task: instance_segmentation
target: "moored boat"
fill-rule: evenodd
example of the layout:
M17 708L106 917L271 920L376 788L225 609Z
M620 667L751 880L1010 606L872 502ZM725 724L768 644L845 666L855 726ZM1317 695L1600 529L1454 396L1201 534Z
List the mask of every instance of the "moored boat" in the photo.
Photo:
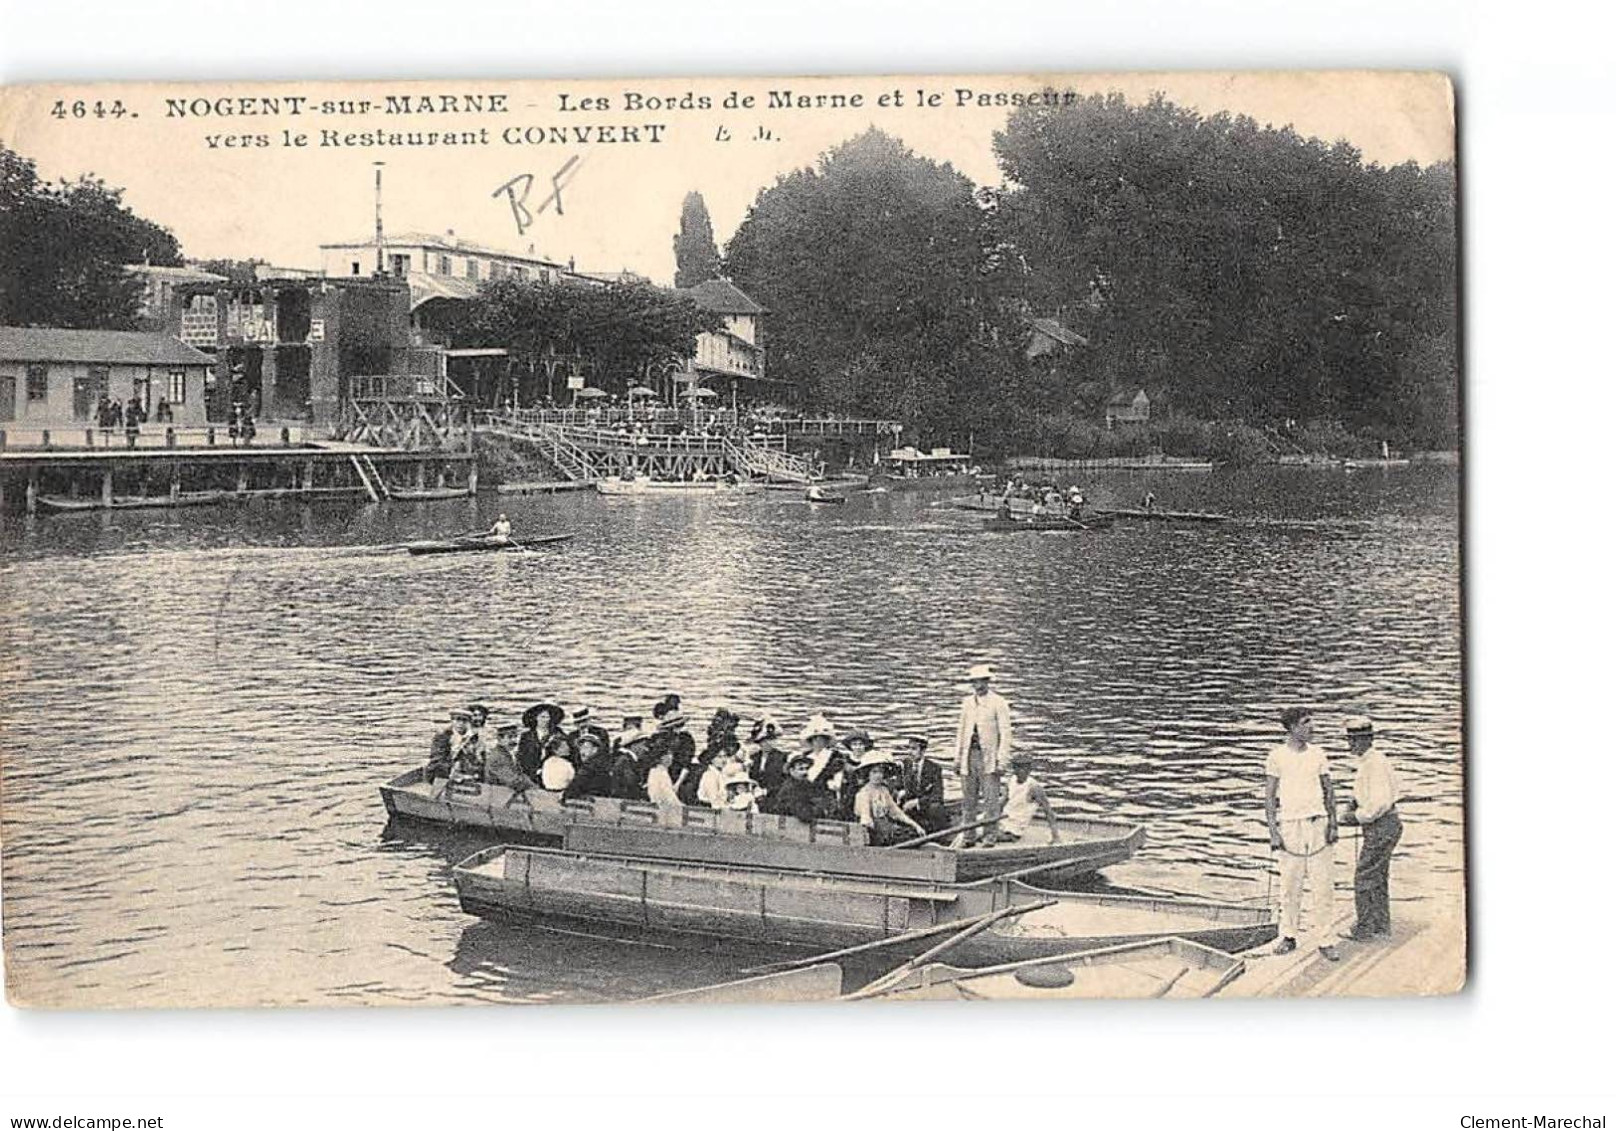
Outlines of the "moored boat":
M1027 907L1026 913L1004 918L961 940L948 951L952 960L975 966L1011 962L1176 936L1235 953L1275 938L1278 929L1271 910L1175 898L1054 892L1009 875L966 884L884 878L870 879L768 868L693 864L515 846L497 846L472 855L452 871L462 910L479 916L530 921L561 920L605 924L661 934L702 936L829 948L857 945L939 925L966 922L1004 908Z
M994 479L993 475L980 472L968 453L956 453L947 448L935 448L930 451L921 451L913 447L897 448L884 456L876 471L870 478L870 487L912 491L931 490L971 491Z
M633 479L610 477L598 480L594 484L597 493L610 496L635 495L684 495L705 496L732 493L750 493L757 489L749 484L733 484L720 480L692 481L673 481L655 480L641 476Z
M843 971L836 963L821 963L802 968L746 978L720 984L664 993L641 999L639 1003L728 1004L774 1004L790 1002L811 1002L835 1000L841 995Z
M572 534L554 534L521 539L509 539L501 541L485 537L471 537L410 543L404 547L411 555L457 553L506 552L522 552L567 541L572 538Z
M1057 532L1061 531L1080 532L1097 530L1109 525L1109 520L1103 517L1086 517L1082 519L1073 519L1060 516L1046 516L1028 515L1021 517L997 517L984 520L983 527L985 531L1001 533L1034 532Z
M182 507L212 505L234 500L238 497L234 492L220 490L177 494L146 496L115 496L108 505L100 496L85 496L39 495L36 500L38 507L52 512L71 513L109 509L118 510Z
M897 975L892 981L880 980L851 996L869 1000L1021 1000L1116 998L1203 998L1213 996L1244 972L1245 963L1235 955L1182 938L1170 937L978 968L936 962Z
M1057 818L1060 840L1053 840L1046 824L1033 823L1020 839L958 849L935 845L911 849L869 846L866 830L858 823L829 820L808 823L786 815L738 812L685 806L662 808L650 802L603 797L561 798L559 794L534 791L515 801L506 787L487 783L466 783L465 792L435 791L418 768L392 780L380 792L391 816L454 827L481 829L521 841L558 842L575 851L697 863L759 866L861 876L967 882L1037 866L1041 884L1067 884L1130 858L1145 843L1145 827L1128 822L1081 818Z
M398 501L432 501L468 498L471 494L469 487L407 487L389 486L386 497Z
M1216 523L1228 521L1231 516L1221 513L1176 511L1156 509L1126 508L1105 509L1097 508L1091 512L1096 516L1114 519L1179 522Z

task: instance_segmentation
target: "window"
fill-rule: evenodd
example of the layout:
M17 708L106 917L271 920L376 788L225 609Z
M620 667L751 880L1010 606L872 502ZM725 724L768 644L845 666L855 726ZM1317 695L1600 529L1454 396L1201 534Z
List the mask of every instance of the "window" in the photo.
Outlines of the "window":
M184 369L172 369L168 371L167 399L171 405L180 405L186 402L186 373Z
M501 278L505 272L504 265L496 261L490 264L489 271L489 278L492 280Z
M26 398L28 402L43 401L47 400L49 366L39 364L26 366Z
M390 257L392 275L396 277L402 277L408 274L410 270L411 260L410 255L394 254Z
M453 276L452 262L449 256L445 255L439 255L439 274L446 276Z
M357 276L361 274L361 265L359 261L351 261L351 274Z
M511 272L514 277L520 279L525 279L527 276L527 267L519 265L512 265Z
M467 258L467 270L466 279L476 281L479 277L479 265L476 260Z

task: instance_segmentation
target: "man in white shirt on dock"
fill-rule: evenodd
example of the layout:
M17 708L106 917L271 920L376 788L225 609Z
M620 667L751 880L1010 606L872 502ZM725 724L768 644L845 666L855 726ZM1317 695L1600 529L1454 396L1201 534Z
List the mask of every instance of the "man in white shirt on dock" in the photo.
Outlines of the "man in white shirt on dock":
M962 701L956 740L956 770L961 777L963 790L962 824L969 826L980 820L991 820L999 816L1001 803L1001 767L1008 762L1013 742L1008 702L990 688L995 672L988 664L976 664L966 675L973 689ZM974 843L980 830L971 829L961 834L958 844L963 847ZM988 826L982 839L988 846L997 842L996 826Z
M1361 826L1362 842L1354 874L1356 922L1349 937L1362 942L1390 932L1389 893L1389 869L1393 851L1404 830L1396 807L1400 796L1399 783L1388 758L1377 748L1372 720L1359 716L1346 721L1350 752L1357 760L1352 799L1344 821Z
M1271 848L1278 853L1280 882L1280 940L1273 953L1286 954L1296 949L1303 916L1303 898L1306 891L1308 928L1321 934L1320 951L1330 962L1340 959L1332 937L1326 934L1333 922L1334 848L1338 835L1334 790L1324 750L1312 744L1313 726L1311 711L1294 706L1283 711L1279 718L1287 733L1286 742L1271 749L1265 764L1265 808Z

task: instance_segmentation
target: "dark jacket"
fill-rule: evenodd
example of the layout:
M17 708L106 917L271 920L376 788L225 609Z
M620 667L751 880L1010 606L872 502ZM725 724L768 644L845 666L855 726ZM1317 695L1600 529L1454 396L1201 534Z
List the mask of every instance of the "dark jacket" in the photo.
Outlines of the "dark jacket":
M427 780L448 777L454 761L453 741L454 733L452 728L447 728L434 735L430 748L429 758L426 764L425 773Z
M563 800L589 796L609 797L614 795L614 778L613 774L614 756L608 749L603 749L579 766L576 774L563 793Z
M519 793L524 792L535 787L535 781L523 772L519 764L517 754L504 745L498 745L486 756L484 770L485 781L505 786Z
M823 806L829 803L830 794L816 783L805 780L798 780L788 777L777 789L765 798L763 808L768 813L793 816L808 823L819 818Z
M646 796L641 768L631 752L624 750L618 753L613 762L611 772L611 796L626 799L643 800ZM648 759L646 773L652 763Z
M915 767L906 760L894 786L893 793L898 804L930 833L948 828L949 818L944 802L944 789L942 768L935 762L923 757ZM919 802L914 806L907 805L909 801Z
M576 751L569 736L559 731L552 731L541 740L535 730L523 730L516 757L523 773L533 780L538 781L540 769L545 759L556 754L576 761Z
M779 789L787 778L787 752L773 741L767 741L753 754L748 767L749 775L758 783L759 787L771 793Z

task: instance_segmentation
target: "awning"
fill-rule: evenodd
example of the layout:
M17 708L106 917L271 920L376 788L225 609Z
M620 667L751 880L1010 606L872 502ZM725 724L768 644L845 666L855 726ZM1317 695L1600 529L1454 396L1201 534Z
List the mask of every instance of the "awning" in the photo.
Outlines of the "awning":
M508 352L505 348L470 348L446 349L442 351L443 355L449 358L469 358L507 356Z

